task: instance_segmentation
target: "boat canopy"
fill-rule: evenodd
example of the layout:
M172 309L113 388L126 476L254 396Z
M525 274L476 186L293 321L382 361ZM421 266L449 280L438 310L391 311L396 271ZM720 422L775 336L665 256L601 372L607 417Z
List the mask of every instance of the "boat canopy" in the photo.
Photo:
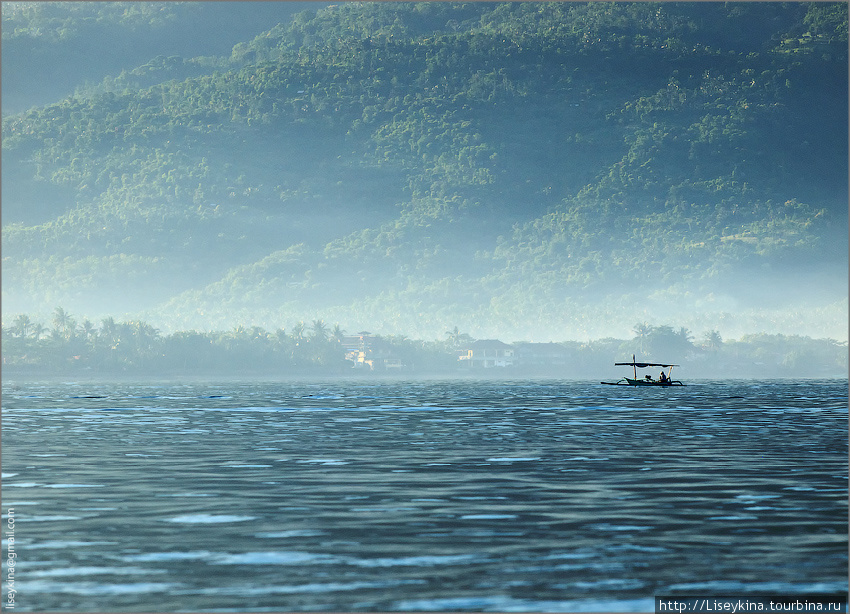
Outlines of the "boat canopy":
M672 380L671 376L673 367L680 366L676 364L666 363L638 362L633 354L631 362L616 362L614 366L632 366L634 370L634 379L624 378L616 382L601 382L602 384L640 386L683 386L684 384L677 380ZM637 373L637 368L644 368L648 367L653 367L670 368L666 377L663 370L658 380L654 380L647 374L644 379L639 379Z
M633 361L629 362L615 363L615 366L630 366L642 368L651 367L665 367L663 368L671 367L680 366L676 364L651 363L641 362L637 362Z

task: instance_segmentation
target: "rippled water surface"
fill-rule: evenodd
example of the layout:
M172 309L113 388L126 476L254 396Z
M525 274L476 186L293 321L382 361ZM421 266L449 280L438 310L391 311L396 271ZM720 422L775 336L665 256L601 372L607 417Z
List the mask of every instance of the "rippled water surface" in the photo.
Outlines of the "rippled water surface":
M653 595L674 593L745 594L847 591L847 380L796 382L702 382L676 389L633 389L588 382L484 382L478 381L177 384L4 384L2 426L4 577L10 547L16 554L16 611L516 611L533 612L653 610ZM8 542L10 515L14 521L13 543Z

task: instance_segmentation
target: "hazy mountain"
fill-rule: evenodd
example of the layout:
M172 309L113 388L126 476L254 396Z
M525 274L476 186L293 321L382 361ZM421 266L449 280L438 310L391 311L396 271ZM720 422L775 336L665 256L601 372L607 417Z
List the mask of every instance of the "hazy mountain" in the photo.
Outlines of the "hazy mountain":
M638 322L664 322L731 335L763 331L847 338L847 4L834 3L342 3L295 14L284 4L202 3L44 3L3 16L4 105L3 132L3 319L18 312L47 313L58 305L90 316L135 313L165 328L222 328L240 323L274 327L319 317L347 328L434 338L456 325L478 337L558 339L622 335ZM141 41L113 54L90 55L85 49L106 49L117 37ZM58 21L71 33L46 36L44 26ZM27 82L55 83L31 93ZM68 77L61 85L49 79L59 71Z
M103 79L145 64L153 57L178 55L188 57L229 55L234 44L252 38L280 21L288 21L295 13L327 5L319 2L229 2L14 2L4 2L2 9L2 105L4 114L21 111L35 105L48 104L72 94L83 84L99 82Z

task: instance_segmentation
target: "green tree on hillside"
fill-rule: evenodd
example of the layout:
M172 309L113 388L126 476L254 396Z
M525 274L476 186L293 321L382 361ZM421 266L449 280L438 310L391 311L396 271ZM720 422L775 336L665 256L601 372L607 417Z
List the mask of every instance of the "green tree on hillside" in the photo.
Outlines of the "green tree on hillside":
M174 328L227 328L248 312L268 320L290 321L322 313L337 318L366 309L382 325L406 328L425 322L439 333L451 322L476 322L485 330L551 319L554 326L581 328L620 295L648 296L679 284L706 295L735 275L774 270L777 284L806 274L811 264L846 262L846 237L834 233L846 225L847 4L536 3L342 3L283 22L220 57L181 57L170 52L129 65L73 96L3 116L4 304L14 314L59 301L76 311L110 296L127 310L175 320ZM147 5L126 13L116 5L50 3L29 9L16 3L4 17L4 51L35 36L54 51L120 24L119 32L161 33L157 15L174 24L228 9L219 3L169 4L155 15ZM304 328L292 331L293 348L306 341Z

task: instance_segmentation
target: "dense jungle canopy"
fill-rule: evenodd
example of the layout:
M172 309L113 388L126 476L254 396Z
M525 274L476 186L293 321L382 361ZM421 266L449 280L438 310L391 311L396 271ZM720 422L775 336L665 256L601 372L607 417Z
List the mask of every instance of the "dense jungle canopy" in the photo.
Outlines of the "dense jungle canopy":
M275 329L291 321L323 319L354 329L435 339L455 325L477 337L578 340L626 335L636 322L669 323L730 336L763 332L847 339L848 70L847 3L449 2L263 3L3 2L2 29L3 119L2 132L3 322L25 312L46 319L57 305L94 319L107 315L146 319L162 330L219 329L242 324Z

